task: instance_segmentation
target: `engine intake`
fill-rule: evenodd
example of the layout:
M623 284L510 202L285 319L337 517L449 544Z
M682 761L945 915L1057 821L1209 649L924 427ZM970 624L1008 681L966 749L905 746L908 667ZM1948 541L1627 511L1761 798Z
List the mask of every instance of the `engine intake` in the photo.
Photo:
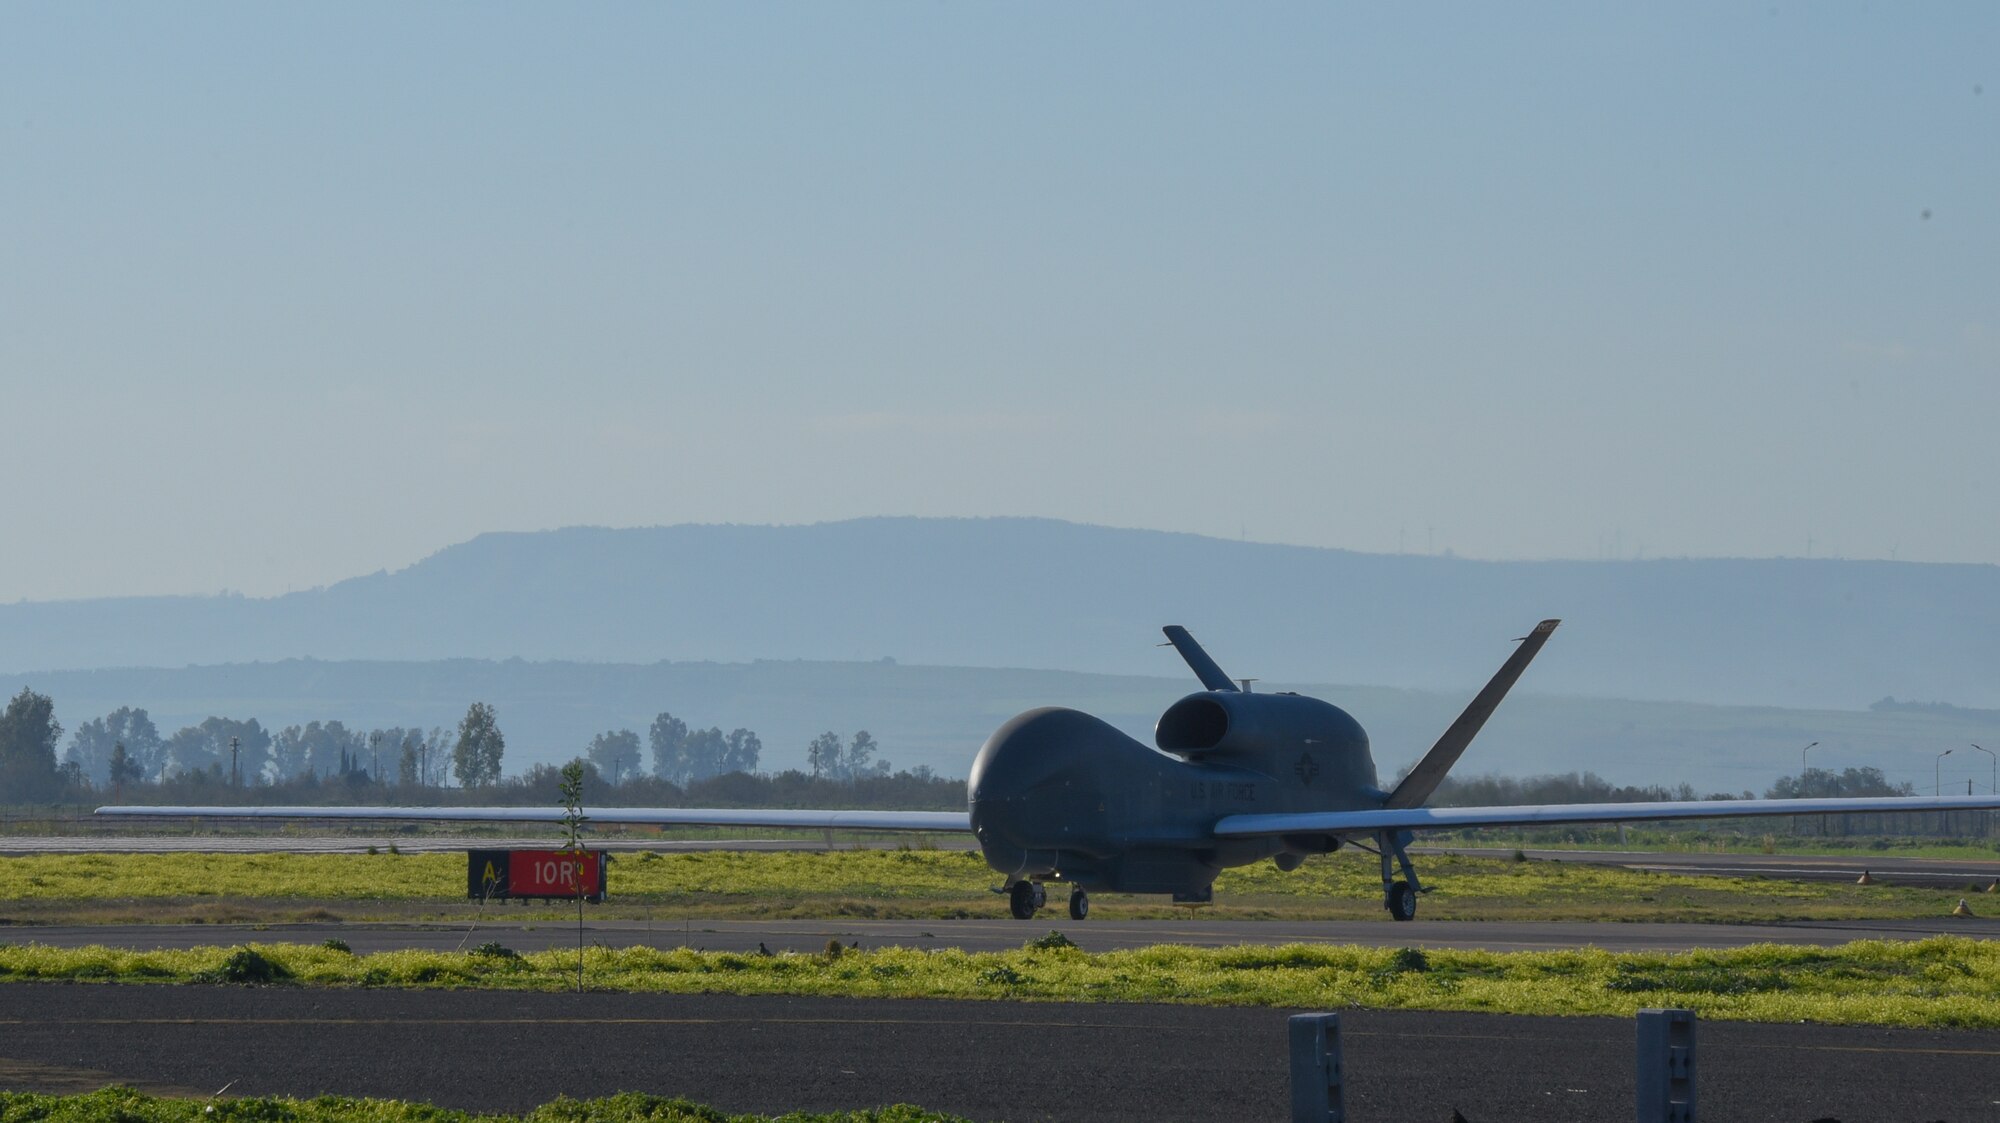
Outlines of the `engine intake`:
M1155 741L1161 750L1188 757L1249 754L1320 744L1346 749L1367 747L1366 736L1355 721L1341 709L1314 698L1288 694L1254 694L1214 691L1188 695L1167 709L1156 724Z

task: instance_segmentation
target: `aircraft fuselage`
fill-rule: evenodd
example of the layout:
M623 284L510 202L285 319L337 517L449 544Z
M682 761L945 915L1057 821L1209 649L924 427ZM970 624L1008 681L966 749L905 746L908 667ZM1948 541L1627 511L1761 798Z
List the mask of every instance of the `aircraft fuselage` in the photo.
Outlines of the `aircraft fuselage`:
M1338 810L1379 807L1383 799L1365 732L1348 714L1325 702L1296 695L1205 692L1186 697L1164 714L1157 730L1160 752L1085 713L1056 707L1026 711L1001 726L980 749L967 780L972 825L988 865L1012 881L1056 881L1089 890L1169 894L1182 901L1208 900L1218 871L1272 857L1290 869L1308 854L1328 851L1337 843L1323 836L1217 839L1212 828L1218 818L1239 813Z

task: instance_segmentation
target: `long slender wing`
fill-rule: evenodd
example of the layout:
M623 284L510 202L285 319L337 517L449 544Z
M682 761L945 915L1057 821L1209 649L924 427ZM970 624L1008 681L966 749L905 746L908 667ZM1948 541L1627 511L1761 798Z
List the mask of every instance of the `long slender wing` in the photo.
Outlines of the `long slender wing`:
M951 832L970 831L969 814L962 812L585 807L587 821L598 824L795 828L891 831ZM123 805L96 808L97 815L120 817L303 820L408 820L493 823L557 823L566 813L562 807L390 807L338 806L326 807L154 806Z
M1294 813L1257 813L1226 816L1215 823L1214 834L1225 837L1289 834L1345 834L1404 829L1415 830L1605 822L1660 821L1831 813L1908 812L2000 809L2000 795L1983 796L1722 800L1489 807L1429 807Z

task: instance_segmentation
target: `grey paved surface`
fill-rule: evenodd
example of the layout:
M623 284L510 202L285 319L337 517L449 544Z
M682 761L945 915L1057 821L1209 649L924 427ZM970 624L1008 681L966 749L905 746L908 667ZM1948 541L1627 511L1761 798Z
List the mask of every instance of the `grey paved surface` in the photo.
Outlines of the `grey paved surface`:
M15 1088L76 1089L109 1080L235 1094L351 1094L420 1099L468 1109L520 1110L562 1094L593 1096L631 1089L683 1095L733 1111L824 1110L910 1101L984 1120L1279 1120L1286 1116L1285 1010L1124 1005L1047 1005L704 996L598 995L14 984L0 987L0 1079ZM1474 1122L1611 1120L1632 1117L1634 1032L1630 1021L1351 1011L1344 1014L1351 1119L1447 1123L1455 1109ZM2000 1033L1703 1023L1699 1030L1700 1109L1703 1120L1972 1121L2000 1118Z
M858 920L723 920L587 922L586 940L611 946L691 946L712 950L822 950L830 938L867 947L886 945L977 950L1013 949L1055 927L1092 952L1173 943L1209 946L1248 944L1327 943L1514 951L1594 946L1619 951L1666 951L1766 943L1834 945L1860 939L1914 939L1942 933L2000 940L2000 919L1897 921L1833 921L1759 925L1553 922L1377 921L1282 922L1250 921L1070 921L1058 912L1028 923L1009 920L862 921ZM337 936L358 952L407 948L452 949L497 940L519 951L574 944L575 928L545 921L535 924L485 922L475 925L346 924L22 926L0 928L0 940L68 946L95 944L142 949L227 945L255 942L318 943Z
M2000 852L1988 860L1891 857L1870 852L1835 856L1765 855L1608 851L1546 850L1529 848L1524 853L1532 859L1621 866L1652 871L1694 875L1775 877L1791 880L1854 880L1865 870L1886 883L1935 887L1984 888L2000 876ZM1424 852L1492 856L1511 856L1512 849L1452 847L1412 847L1413 856Z

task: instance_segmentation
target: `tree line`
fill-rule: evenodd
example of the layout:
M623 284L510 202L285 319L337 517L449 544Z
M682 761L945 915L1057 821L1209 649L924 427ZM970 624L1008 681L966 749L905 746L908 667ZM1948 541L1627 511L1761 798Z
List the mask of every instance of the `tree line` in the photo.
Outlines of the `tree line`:
M510 780L504 773L506 740L493 705L474 701L457 727L354 729L337 720L314 721L270 731L257 720L213 716L164 737L144 708L126 706L80 724L64 748L52 698L25 688L0 713L0 803L54 802L145 789L192 799L225 791L333 799L361 798L385 788L436 793L450 787L502 799L543 790L561 766L535 765ZM880 781L906 775L934 802L937 779L927 768L895 774L865 729L846 739L828 730L806 747L810 772L757 773L764 743L749 729L694 728L669 712L659 713L646 732L651 770L643 768L640 736L628 728L597 733L578 756L592 787L673 798L720 778L743 775L770 786L769 798L788 798L798 788ZM743 780L717 796L756 798Z

